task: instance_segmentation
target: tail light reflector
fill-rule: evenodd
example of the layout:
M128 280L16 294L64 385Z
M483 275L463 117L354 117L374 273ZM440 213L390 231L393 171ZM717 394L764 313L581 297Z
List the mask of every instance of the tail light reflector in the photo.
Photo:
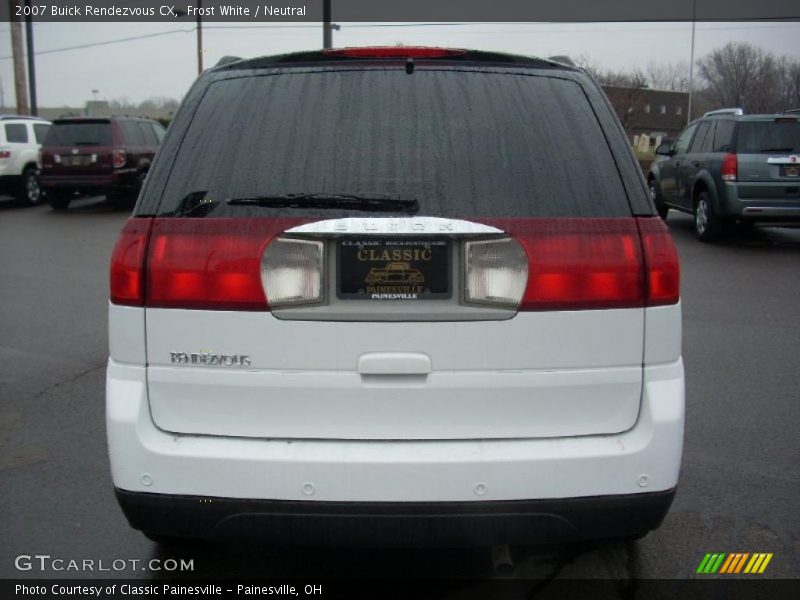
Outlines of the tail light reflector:
M523 310L569 310L638 307L643 306L643 267L638 230L634 219L580 219L562 218L558 219L528 219L512 220L498 225L518 240L525 250L529 264L527 284L519 308Z
M127 161L127 155L125 149L113 149L113 158L112 160L114 168L120 168L124 167Z
M678 302L680 293L680 271L677 251L668 229L660 218L639 218L637 220L642 240L644 255L646 278L646 306L654 306L674 304Z
M465 242L465 271L466 275L465 300L469 303L502 305L516 308L522 299L528 275L528 262L525 252L520 244L512 238L490 239Z
M110 274L110 300L115 304L135 306L142 306L144 302L144 274L146 254L148 239L153 220L149 218L130 218L126 223L119 237L112 254Z
M676 249L666 226L658 218L555 218L551 219L499 219L486 222L505 231L519 242L527 255L528 275L519 311L603 309L665 305L679 302L679 267Z
M727 153L723 158L721 169L721 178L725 181L736 181L738 174L738 164L737 155L733 153Z
M262 279L271 308L318 303L324 299L323 279L324 275L324 243L319 241L284 238L278 238L269 245L263 255L261 263Z
M148 255L148 269L146 305L150 307L230 310L267 310L267 303L260 277L260 262L263 249L272 237L261 220L183 218L179 219L157 219L153 227Z
M10 157L11 153L10 149L4 148L0 148L0 159L6 159Z

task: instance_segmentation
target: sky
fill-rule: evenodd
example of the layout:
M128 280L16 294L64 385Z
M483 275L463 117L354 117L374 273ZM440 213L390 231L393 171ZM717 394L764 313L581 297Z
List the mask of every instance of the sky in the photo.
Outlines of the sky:
M155 23L34 23L38 101L40 107L80 107L96 93L97 100L129 99L135 103L158 95L180 99L197 76L196 38L193 24ZM690 59L692 23L506 23L437 25L344 23L332 34L335 47L375 45L433 45L503 51L543 57L555 55L584 56L601 69L644 68L649 61L673 63ZM224 55L249 57L320 48L322 35L320 25L299 23L267 26L248 26L242 23L204 23L204 66L212 66ZM731 41L747 42L777 54L800 58L800 22L723 22L696 24L695 58ZM9 23L0 23L0 78L3 106L14 106L13 74ZM139 36L150 37L64 51L70 47L112 41Z

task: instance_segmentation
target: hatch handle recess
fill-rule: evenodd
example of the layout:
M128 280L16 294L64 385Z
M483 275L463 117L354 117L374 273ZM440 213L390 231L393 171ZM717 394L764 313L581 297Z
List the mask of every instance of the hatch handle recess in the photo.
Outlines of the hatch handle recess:
M422 353L394 352L374 352L362 354L358 359L358 373L362 375L426 375L431 373L431 361L429 355Z

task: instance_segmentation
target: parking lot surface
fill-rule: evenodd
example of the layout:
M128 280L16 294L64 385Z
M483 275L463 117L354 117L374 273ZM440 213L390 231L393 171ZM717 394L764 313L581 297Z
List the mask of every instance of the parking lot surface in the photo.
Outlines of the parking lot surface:
M485 550L274 550L266 539L260 546L222 547L191 545L166 551L129 528L114 499L106 450L104 415L104 372L107 355L107 268L111 250L129 210L111 207L103 198L86 198L59 214L46 206L26 208L9 201L0 201L0 487L0 540L0 577L156 577L181 575L142 568L89 572L19 571L13 565L18 554L45 554L66 559L105 561L178 557L194 559L192 576L329 577L491 577L492 568ZM691 217L671 212L668 222L681 256L687 403L684 457L677 497L662 527L640 541L516 549L514 578L691 578L706 552L769 552L775 555L763 577L800 578L800 479L797 472L800 455L800 230L769 228L752 230L713 246L694 240Z

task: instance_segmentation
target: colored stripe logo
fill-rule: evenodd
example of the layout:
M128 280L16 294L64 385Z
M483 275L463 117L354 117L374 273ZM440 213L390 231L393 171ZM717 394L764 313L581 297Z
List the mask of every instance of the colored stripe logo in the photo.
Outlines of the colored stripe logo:
M773 553L706 553L696 571L699 574L759 574L764 573L773 556Z

